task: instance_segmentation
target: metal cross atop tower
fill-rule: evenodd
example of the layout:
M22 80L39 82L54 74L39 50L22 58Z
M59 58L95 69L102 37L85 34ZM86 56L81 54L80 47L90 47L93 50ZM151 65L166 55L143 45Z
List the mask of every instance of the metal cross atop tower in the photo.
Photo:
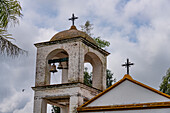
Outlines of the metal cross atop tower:
M129 59L127 57L127 62L124 62L126 63L121 65L126 67L124 68L127 68L127 74L129 74L129 69L130 65L134 65L134 63L129 62Z
M68 19L72 21L72 26L74 26L74 23L75 19L78 19L78 17L75 17L74 14L75 13L73 13L71 18Z

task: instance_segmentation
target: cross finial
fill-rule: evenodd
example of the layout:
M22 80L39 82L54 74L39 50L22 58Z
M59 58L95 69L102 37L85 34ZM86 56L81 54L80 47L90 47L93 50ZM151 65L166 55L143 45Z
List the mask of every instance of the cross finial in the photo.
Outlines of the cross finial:
M127 62L124 62L126 63L121 65L126 67L124 68L127 68L127 74L129 74L129 68L132 64L133 65L135 64L128 61L130 60L127 58Z
M71 18L68 19L72 21L72 26L74 26L74 23L75 19L78 19L78 17L75 17L74 14L75 13L73 13Z

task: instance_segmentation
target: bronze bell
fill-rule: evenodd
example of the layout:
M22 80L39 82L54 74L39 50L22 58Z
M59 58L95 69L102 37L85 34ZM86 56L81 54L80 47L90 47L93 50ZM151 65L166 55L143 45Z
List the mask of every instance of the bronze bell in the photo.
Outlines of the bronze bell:
M57 69L63 69L63 67L61 63L60 61Z
M53 62L53 65L51 67L50 72L54 73L59 71L56 70L56 66Z

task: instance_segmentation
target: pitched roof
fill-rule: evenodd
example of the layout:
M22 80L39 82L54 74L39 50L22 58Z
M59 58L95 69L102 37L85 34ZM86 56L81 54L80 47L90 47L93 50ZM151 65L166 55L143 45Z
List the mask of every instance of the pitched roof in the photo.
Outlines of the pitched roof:
M78 109L86 106L94 101L106 93L120 84L126 80L128 80L136 84L149 90L153 92L163 96L169 99L170 99L170 95L168 95L157 90L153 88L142 83L135 80L129 75L125 75L122 79L114 84L110 87L105 90L94 97L79 107Z

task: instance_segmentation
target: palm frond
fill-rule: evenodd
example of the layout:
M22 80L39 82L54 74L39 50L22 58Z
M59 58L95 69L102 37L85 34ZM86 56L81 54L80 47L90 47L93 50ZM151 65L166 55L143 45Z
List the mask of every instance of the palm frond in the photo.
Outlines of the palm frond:
M18 17L22 17L23 16L21 12L22 10L21 6L20 5L19 1L15 0L0 0L0 54L14 57L17 56L19 56L21 54L28 54L28 52L20 48L11 42L10 39L11 39L15 40L14 39L11 34L8 34L7 32L7 28L10 22L12 26L16 24L20 22L19 21Z
M19 23L19 21L17 17L21 17L23 16L21 12L22 10L22 9L19 2L16 0L0 0L0 23L1 27L6 28L7 28L9 22L14 25L17 23Z
M21 54L26 54L27 56L28 52L20 48L14 44L10 41L7 39L13 39L11 36L11 34L7 34L6 30L4 30L0 29L0 54L1 54L13 57L19 56Z

